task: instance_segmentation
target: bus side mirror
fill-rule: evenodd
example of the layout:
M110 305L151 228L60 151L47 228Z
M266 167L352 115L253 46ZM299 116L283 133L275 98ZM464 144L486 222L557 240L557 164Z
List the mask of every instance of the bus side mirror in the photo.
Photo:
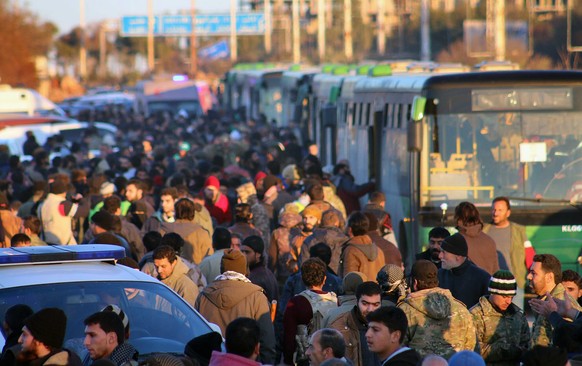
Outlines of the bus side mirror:
M422 142L423 138L422 133L422 120L424 116L425 106L427 101L425 97L416 96L413 100L411 111L410 121L408 122L407 131L407 135L408 151L413 152L420 152L422 149Z
M412 121L413 121L417 122L422 120L423 118L427 100L425 97L415 96L413 100L412 106L411 117Z
M325 105L322 109L321 113L322 113L321 117L322 117L323 126L326 127L335 127L337 124L337 107L334 105Z

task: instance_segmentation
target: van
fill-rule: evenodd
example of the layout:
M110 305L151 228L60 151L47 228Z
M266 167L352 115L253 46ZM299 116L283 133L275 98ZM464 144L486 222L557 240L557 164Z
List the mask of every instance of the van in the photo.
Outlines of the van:
M31 116L57 116L66 117L66 113L58 106L32 89L20 88L13 88L9 85L4 84L0 86L0 114L21 114Z

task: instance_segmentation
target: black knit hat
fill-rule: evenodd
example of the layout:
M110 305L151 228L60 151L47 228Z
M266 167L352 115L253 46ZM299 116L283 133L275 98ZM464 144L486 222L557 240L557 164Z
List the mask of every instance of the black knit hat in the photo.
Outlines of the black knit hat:
M61 348L64 340L66 328L67 318L65 314L61 309L55 308L46 308L37 312L29 317L24 321L24 325L36 340L41 342L47 346L55 348Z
M441 245L441 249L452 254L467 257L468 253L468 248L467 243L464 237L460 233L456 233L446 238L445 238Z
M185 347L184 353L189 357L197 361L202 364L208 364L211 357L212 351L221 351L222 338L220 334L216 332L210 332L196 337L189 341Z
M515 296L516 294L517 284L515 278L511 272L506 270L499 270L493 274L490 280L488 290L490 294L496 294L508 296Z
M103 210L97 212L92 216L91 221L96 225L107 231L112 231L114 226L114 221L113 215L105 211L101 211Z
M246 246L252 249L253 251L262 255L265 248L264 247L264 243L263 239L259 236L255 235L251 235L243 240L241 244L241 245Z

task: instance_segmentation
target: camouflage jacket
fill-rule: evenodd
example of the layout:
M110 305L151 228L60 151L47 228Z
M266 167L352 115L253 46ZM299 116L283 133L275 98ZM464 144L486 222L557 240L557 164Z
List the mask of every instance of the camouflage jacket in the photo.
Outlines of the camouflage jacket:
M435 354L448 359L455 353L462 350L474 350L476 345L476 334L471 315L463 303L455 299L449 290L436 287L411 293L398 305L406 314L408 321L408 330L404 339L404 344L414 349L423 357L430 354Z
M543 316L536 314L532 327L532 331L531 346L539 345L546 346L552 346L553 329L548 319ZM556 285L550 293L553 297L562 300L566 298L570 301L573 307L578 310L582 310L578 303L571 298L565 291L565 289L561 283ZM541 298L545 301L545 296Z
M529 347L530 339L530 335L529 326L525 315L521 309L512 303L507 310L502 313L495 309L489 301L487 296L482 296L477 304L470 309L477 334L477 338L482 356L488 365L503 366L512 366L519 365L521 354Z

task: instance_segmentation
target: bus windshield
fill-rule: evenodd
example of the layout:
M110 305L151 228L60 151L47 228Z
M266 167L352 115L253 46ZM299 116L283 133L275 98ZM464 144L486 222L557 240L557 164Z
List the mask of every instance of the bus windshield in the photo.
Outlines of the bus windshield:
M582 111L510 111L501 112L489 111L452 114L427 115L426 146L422 159L424 172L421 176L421 206L437 206L442 203L454 204L467 199L478 205L488 205L495 196L507 196L514 199L516 205L527 205L533 199L539 199L542 204L566 204L570 201L582 201Z

